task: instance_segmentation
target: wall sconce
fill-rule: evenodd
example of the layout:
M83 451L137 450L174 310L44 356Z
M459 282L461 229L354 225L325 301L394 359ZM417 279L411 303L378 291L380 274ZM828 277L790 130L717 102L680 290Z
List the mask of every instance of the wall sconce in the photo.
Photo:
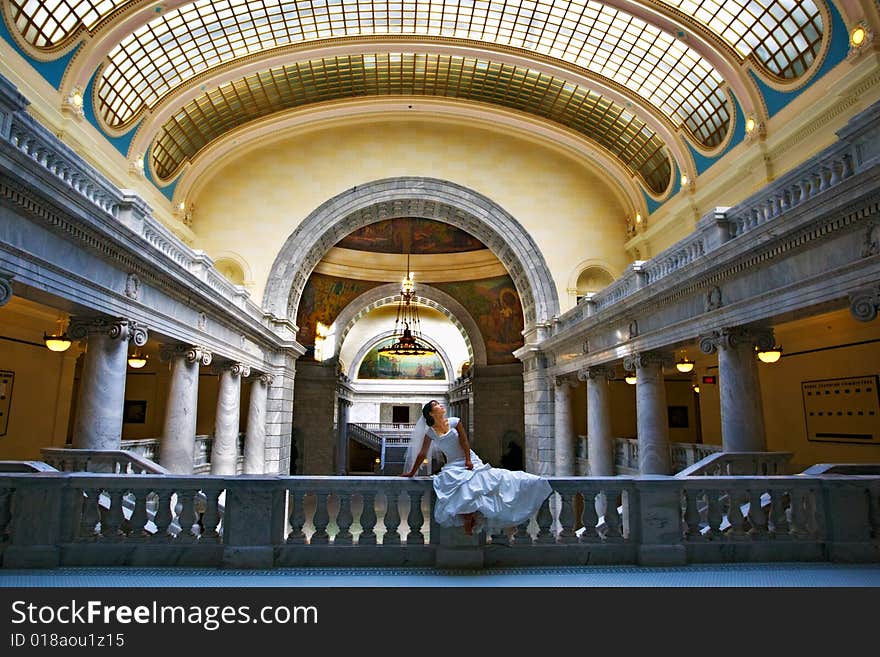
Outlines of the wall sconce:
M699 394L700 392L700 386L698 385L692 385L694 393Z
M128 360L128 364L131 368L135 369L139 369L143 368L146 364L148 360L149 356L145 354L142 354L139 350L135 350L131 355L130 353Z
M782 350L780 346L775 346L767 350L760 350L756 348L757 355L760 361L766 363L774 363L780 360L782 354Z
M851 31L850 36L850 44L854 47L858 48L858 47L862 46L868 36L867 31L864 25L859 24Z
M43 339L45 344L48 349L54 352L64 352L71 346L72 342L63 329L63 319L59 318L57 321L57 326L56 333L52 334L48 334L44 333Z
M689 178L686 174L682 174L680 179L682 188L687 186L689 182Z
M637 382L637 378L636 374L629 374L625 376L625 382L630 385L635 385Z
M676 362L676 369L680 372L684 373L688 373L693 370L695 365L693 361L689 361L685 355L680 360Z

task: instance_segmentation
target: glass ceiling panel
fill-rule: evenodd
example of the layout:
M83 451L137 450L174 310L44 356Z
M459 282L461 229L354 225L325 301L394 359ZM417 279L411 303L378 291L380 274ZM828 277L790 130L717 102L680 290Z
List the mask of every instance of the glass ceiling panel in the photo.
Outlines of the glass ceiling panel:
M796 79L807 71L817 56L821 46L823 31L823 22L820 10L812 0L662 0L666 4L677 8L705 25L718 34L744 58L752 54L772 74L785 79Z
M632 90L692 135L696 142L710 149L722 142L730 126L729 104L720 75L708 62L682 42L639 19L594 1L576 0L199 0L156 18L124 39L111 53L97 85L99 112L108 125L119 129L131 123L142 108L151 107L176 86L210 67L263 50L323 38L365 35L421 35L469 39L525 49L573 63Z
M260 72L220 86L195 99L164 124L155 141L151 153L155 172L163 181L172 179L186 161L191 161L203 148L226 132L253 120L284 110L335 99L390 95L438 96L490 103L540 116L577 131L619 159L656 195L667 189L671 179L671 161L665 144L646 124L622 107L587 89L535 71L490 61L442 55L381 53L305 61Z
M9 0L9 10L12 21L26 42L37 48L49 48L62 42L81 27L92 28L104 15L108 14L128 0Z

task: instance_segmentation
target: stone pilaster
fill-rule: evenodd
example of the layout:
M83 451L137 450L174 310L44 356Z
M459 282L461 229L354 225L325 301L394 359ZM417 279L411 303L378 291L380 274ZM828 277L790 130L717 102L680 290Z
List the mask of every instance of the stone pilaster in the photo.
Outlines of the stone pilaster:
M739 327L718 330L699 338L702 352L709 354L717 352L719 365L719 384L723 451L766 451L766 440L757 361L754 347L769 348L775 345L772 330Z
M79 388L76 418L73 433L73 447L83 449L116 450L120 448L124 406L128 343L132 342L138 346L146 345L148 336L147 329L132 321L119 318L72 318L67 333L72 339L83 340L87 342L81 381Z
M573 427L573 419L571 405L572 388L578 384L574 376L556 376L554 382L554 435L555 439L554 472L556 477L567 477L574 476L575 452L575 437Z
M241 378L249 375L250 371L248 366L234 362L227 362L216 366L220 377L218 393L214 435L211 458L211 473L218 475L236 475L237 447L240 419Z
M159 448L159 463L174 474L192 474L195 443L198 397L199 365L211 365L213 355L204 348L193 346L171 344L162 346L160 357L163 361L171 363L171 374L162 435Z
M266 436L266 414L268 391L275 379L272 375L263 373L253 381L250 393L250 399L244 448L243 474L264 474L266 466L265 450Z
M608 366L595 366L582 369L577 376L587 382L587 415L588 459L591 476L615 476L614 455L614 446L611 425L611 416L610 393L608 382L614 378L614 369Z
M521 357L523 364L524 425L525 434L524 443L525 466L527 472L544 476L552 476L555 468L554 407L554 394L547 371L548 364L546 356L539 352L531 351Z
M639 472L643 475L668 475L672 472L669 450L668 423L665 382L662 370L663 366L672 362L670 355L660 352L642 352L626 358L623 367L628 371L635 371L637 376L636 393L638 442L639 448Z

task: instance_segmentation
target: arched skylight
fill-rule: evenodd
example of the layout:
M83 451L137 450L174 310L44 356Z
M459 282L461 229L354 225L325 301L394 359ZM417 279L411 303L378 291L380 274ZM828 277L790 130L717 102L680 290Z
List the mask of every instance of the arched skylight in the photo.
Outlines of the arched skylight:
M551 76L519 67L479 59L430 54L379 53L305 61L253 74L214 89L190 102L163 126L152 148L153 168L162 180L172 179L186 161L190 161L209 143L235 127L278 111L341 98L393 95L438 96L490 103L544 117L578 132L621 160L655 195L665 191L671 180L670 158L665 144L647 125L628 110L591 91Z
M695 142L709 149L721 144L730 129L730 107L721 76L709 63L684 42L635 17L602 4L583 0L320 0L200 0L161 15L124 39L111 53L97 85L99 113L108 126L119 129L131 124L143 109L155 106L163 97L185 81L210 68L264 50L326 38L377 35L406 35L455 38L519 48L566 61L585 69L623 90L638 94L692 136Z
M128 0L9 0L10 18L26 42L40 49L50 48L63 42L81 27L91 29L103 17Z

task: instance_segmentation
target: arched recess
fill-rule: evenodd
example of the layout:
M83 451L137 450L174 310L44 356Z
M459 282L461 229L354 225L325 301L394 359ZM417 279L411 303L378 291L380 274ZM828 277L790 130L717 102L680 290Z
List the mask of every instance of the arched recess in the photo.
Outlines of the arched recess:
M569 300L572 306L576 305L576 298L581 295L582 291L579 284L583 275L589 271L594 271L601 279L603 273L607 279L607 284L613 282L616 278L611 267L607 265L604 261L596 259L588 259L579 263L572 271L568 281L567 290L569 296Z
M450 295L432 286L419 283L416 287L418 302L436 309L449 319L459 330L467 346L471 364L486 365L487 359L485 342L474 319L466 309ZM358 320L371 311L384 305L397 304L400 299L400 285L395 283L390 283L369 290L351 301L339 314L333 324L336 328L336 342L333 356L338 358L347 334Z
M347 375L351 380L355 380L361 363L364 358L370 350L382 341L395 335L393 330L388 330L375 335L359 349L349 365ZM445 383L450 383L454 380L456 376L452 361L443 348L428 336L424 336L429 344L437 350L437 354L443 362L446 373L446 378Z
M559 313L559 301L555 285L545 260L534 240L519 222L492 200L472 190L448 181L415 177L401 177L375 181L349 189L319 206L290 235L273 262L263 299L263 308L275 317L295 317L306 281L325 253L341 239L359 228L391 218L413 217L431 219L453 225L480 239L500 260L512 278L523 307L526 342L534 331L546 327L552 318Z

